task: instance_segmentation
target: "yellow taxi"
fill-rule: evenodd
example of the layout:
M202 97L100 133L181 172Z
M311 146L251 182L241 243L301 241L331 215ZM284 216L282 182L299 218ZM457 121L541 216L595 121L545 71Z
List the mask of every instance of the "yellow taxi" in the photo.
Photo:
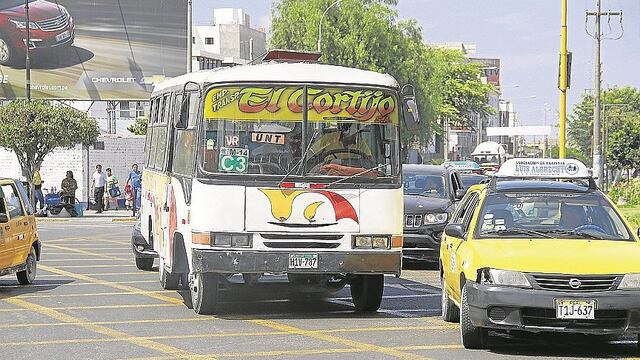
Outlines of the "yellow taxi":
M0 178L0 276L16 273L19 284L27 285L33 283L36 277L37 262L40 257L41 244L38 238L36 224L33 209L28 200L27 192L20 182L10 179Z
M487 346L488 331L566 332L592 334L640 334L640 239L609 199L599 190L585 165L578 161L565 159L512 159L503 164L497 174L487 183L471 187L454 213L443 235L440 252L440 267L442 287L442 317L449 322L460 321L461 341L466 348L483 348Z

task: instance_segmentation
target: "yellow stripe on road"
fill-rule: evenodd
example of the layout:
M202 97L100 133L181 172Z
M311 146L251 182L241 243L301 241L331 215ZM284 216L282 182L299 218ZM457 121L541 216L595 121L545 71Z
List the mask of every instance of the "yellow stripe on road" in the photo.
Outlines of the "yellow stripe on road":
M85 322L94 325L121 325L144 324L151 323L149 324L169 323L190 322L213 321L216 319L204 317L196 317L192 318L161 319L133 320L111 321ZM0 329L24 328L39 327L49 327L72 326L80 325L82 323L76 323L71 322L67 323L34 323L30 324L26 323L14 324L0 324Z
M72 323L76 323L81 327L96 333L107 336L117 341L125 341L135 345L183 359L191 359L202 358L201 355L160 343L141 338L133 337L126 333L108 328L103 326L89 323L82 320L46 307L15 298L4 299L5 302L51 318L63 322ZM26 346L32 346L38 343L37 341L28 341L23 343ZM74 340L55 340L64 343L70 343ZM54 341L43 341L39 343L51 343ZM12 343L0 343L1 346ZM91 339L84 339L86 342Z
M292 335L301 335L328 342L338 344L363 351L374 352L403 359L427 359L427 358L417 355L385 347L356 341L335 336L328 334L312 332L277 322L268 320L250 320L249 322L276 330L286 332Z
M169 290L151 290L149 291L142 290L135 292L115 292L93 293L66 294L48 294L32 295L34 294L19 295L16 297L25 299L26 298L56 298L81 297L104 296L123 296L138 295L161 294L175 294L175 291Z

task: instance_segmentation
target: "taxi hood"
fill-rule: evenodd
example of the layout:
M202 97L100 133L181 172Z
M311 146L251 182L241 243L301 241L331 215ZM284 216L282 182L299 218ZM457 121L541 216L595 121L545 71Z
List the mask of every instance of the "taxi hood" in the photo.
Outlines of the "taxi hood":
M640 273L640 244L635 241L616 241L569 239L494 239L478 239L469 243L469 250L473 252L473 258L478 260L472 266L476 269L488 267L497 269L530 272L568 274L611 274Z

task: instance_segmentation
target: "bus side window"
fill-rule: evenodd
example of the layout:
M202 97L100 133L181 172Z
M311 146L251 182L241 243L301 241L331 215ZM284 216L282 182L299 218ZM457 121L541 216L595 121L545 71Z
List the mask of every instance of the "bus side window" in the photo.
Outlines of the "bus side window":
M197 126L199 109L199 93L195 92L189 94L189 105L188 107L189 111L189 115L188 126L189 128Z
M155 149L153 148L154 142L153 137L154 129L153 125L157 122L157 113L159 101L159 97L151 100L151 106L150 117L148 126L147 131L145 143L145 150L146 168L153 168L155 160Z

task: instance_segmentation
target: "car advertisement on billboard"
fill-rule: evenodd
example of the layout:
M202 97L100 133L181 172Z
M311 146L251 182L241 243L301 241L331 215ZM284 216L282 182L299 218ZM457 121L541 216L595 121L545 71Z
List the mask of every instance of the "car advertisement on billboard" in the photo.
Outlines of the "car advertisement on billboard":
M33 98L84 100L143 100L148 99L154 83L185 73L187 60L187 0L6 0L0 0L0 99L13 99L26 97L26 54L28 46L31 62L31 86ZM25 1L29 7L29 22L26 17ZM27 45L27 28L29 28L30 39Z

